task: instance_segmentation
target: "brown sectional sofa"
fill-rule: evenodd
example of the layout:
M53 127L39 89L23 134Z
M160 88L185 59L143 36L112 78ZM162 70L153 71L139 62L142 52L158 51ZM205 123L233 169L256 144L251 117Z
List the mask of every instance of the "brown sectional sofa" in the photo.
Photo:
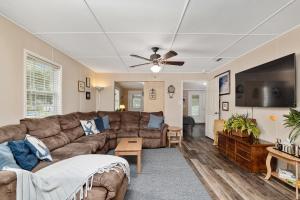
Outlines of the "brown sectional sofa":
M24 139L26 134L30 134L42 140L47 146L51 152L53 162L40 161L39 164L31 171L37 171L55 162L78 155L96 153L105 154L108 150L116 148L118 139L126 137L143 137L143 148L158 148L166 146L167 125L163 124L161 129L148 129L147 126L149 121L150 113L130 112L108 112L100 111L98 112L80 113L80 112L57 116L53 116L40 119L22 119L20 125L12 125L0 127L0 143L7 141ZM128 184L128 180L123 171L117 168L116 171L111 171L96 175L93 181L93 188L89 193L88 199L107 200L109 199L120 200L124 199ZM109 115L110 125L110 129L100 134L85 136L80 124L80 120L88 120L101 116ZM0 171L0 191L1 199L6 200L11 200L16 199L16 176L14 172L4 171ZM152 114L163 116L163 112L157 112Z

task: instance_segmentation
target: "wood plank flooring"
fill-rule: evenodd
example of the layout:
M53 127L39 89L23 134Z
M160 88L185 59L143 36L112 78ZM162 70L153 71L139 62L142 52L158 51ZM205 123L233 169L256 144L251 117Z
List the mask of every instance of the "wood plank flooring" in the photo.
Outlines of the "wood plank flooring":
M295 199L294 189L289 187L274 179L273 178L269 181L264 180L264 174L257 174L249 173L239 168L220 154L215 146L212 145L212 140L203 136L195 138L188 137L184 139L181 151L197 175L200 180L204 185L213 199L216 200L286 200Z

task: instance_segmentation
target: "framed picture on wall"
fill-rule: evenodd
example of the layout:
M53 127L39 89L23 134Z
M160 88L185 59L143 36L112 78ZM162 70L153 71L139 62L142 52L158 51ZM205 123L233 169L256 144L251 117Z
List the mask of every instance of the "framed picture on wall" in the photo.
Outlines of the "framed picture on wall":
M229 111L229 102L222 102L222 111Z
M91 99L91 93L90 92L86 92L86 99L89 100Z
M81 92L85 92L85 82L81 81L78 81L78 91Z
M226 95L230 94L230 71L227 71L223 73L219 75L218 74L219 80L219 95Z
M90 78L88 77L86 77L86 87L89 88L90 88Z

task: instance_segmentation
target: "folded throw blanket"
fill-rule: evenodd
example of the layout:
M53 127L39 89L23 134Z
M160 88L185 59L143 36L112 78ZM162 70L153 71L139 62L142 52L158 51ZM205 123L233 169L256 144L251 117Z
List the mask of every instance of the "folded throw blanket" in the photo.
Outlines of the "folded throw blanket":
M76 194L80 194L80 200L87 196L87 191L92 189L93 176L97 173L103 173L112 170L116 167L121 167L130 180L130 171L128 162L124 158L108 155L98 155L92 154L90 155L81 155L57 162L34 173L25 170L9 168L5 170L15 171L17 175L17 186L16 190L17 194L17 200L52 200L56 199L63 200L71 200L76 199Z

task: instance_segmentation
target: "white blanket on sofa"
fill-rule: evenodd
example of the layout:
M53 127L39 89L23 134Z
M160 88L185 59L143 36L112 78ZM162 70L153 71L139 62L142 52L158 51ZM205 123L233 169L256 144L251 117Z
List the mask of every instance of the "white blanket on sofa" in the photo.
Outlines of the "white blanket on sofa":
M64 200L75 199L75 195L78 193L81 199L87 196L87 191L92 188L93 176L97 173L102 173L113 169L116 167L122 168L129 180L130 176L130 171L128 162L124 159L119 157L108 155L96 155L82 155L70 158L53 164L34 173L25 170L15 169L8 169L16 172L17 176L17 186L16 190L17 194L17 200Z

